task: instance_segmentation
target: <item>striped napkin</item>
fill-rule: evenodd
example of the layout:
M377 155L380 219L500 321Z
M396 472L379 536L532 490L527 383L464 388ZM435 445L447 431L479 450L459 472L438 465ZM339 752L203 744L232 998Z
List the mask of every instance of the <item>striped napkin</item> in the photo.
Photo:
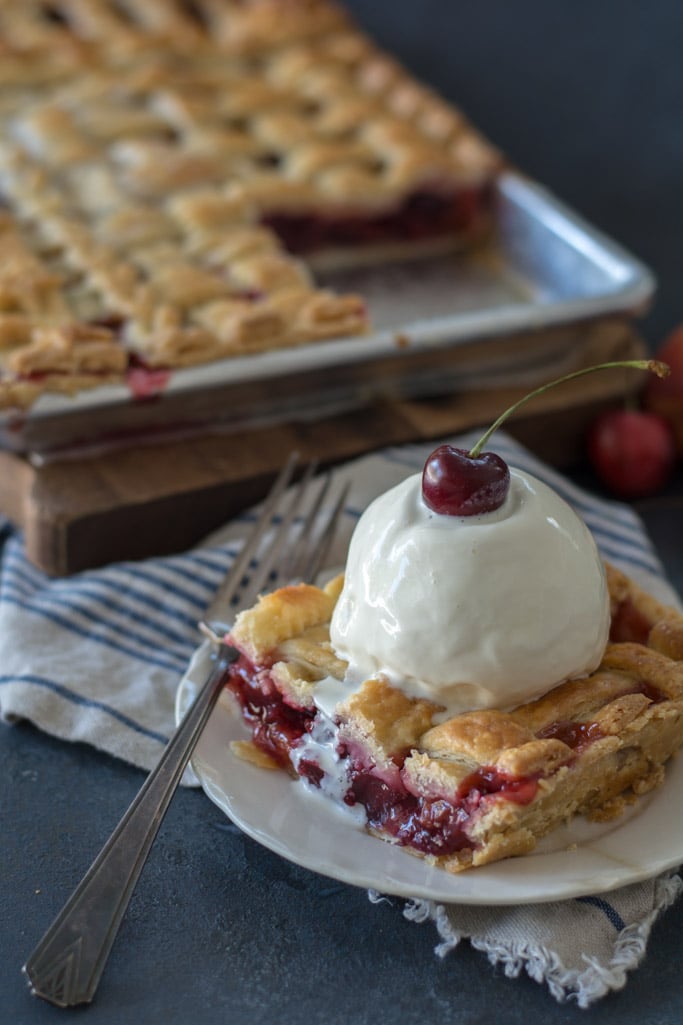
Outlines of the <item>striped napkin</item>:
M63 740L85 742L147 770L155 764L173 728L175 691L199 639L196 623L235 556L256 512L248 511L193 550L179 555L114 565L53 581L27 562L21 537L7 522L0 524L0 716L7 723L24 718ZM524 969L535 979L546 982L556 999L573 999L583 1007L626 982L626 973L637 965L644 954L649 930L658 913L675 899L683 885L676 875L611 892L609 899L593 898L519 908L444 907L427 901L408 901L403 914L416 921L433 920L441 938L437 953L443 956L465 937L513 976ZM507 461L551 484L583 517L593 533L603 556L639 579L665 602L677 603L677 597L665 581L661 565L636 514L623 505L594 498L539 461L502 432L497 433L494 447ZM387 449L339 467L335 475L351 482L342 526L328 561L331 566L343 566L348 539L360 514L374 496L418 470L436 443ZM478 439L467 434L450 442L468 448Z

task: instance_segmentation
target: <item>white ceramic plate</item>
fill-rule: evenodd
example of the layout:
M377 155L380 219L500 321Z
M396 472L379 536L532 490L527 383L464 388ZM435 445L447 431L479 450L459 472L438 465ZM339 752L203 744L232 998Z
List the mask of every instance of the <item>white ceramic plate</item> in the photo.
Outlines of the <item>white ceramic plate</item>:
M195 752L191 765L208 797L245 833L274 852L302 866L340 881L394 895L466 904L506 904L537 903L604 892L648 878L683 862L683 817L678 814L683 776L683 756L672 760L664 784L636 804L626 818L597 826L578 819L568 827L555 831L535 853L454 875L433 867L399 847L370 836L341 811L282 772L263 770L240 759L232 753L229 744L248 735L233 697L227 693L220 699ZM210 669L210 649L207 643L198 649L176 695L176 714L179 718Z

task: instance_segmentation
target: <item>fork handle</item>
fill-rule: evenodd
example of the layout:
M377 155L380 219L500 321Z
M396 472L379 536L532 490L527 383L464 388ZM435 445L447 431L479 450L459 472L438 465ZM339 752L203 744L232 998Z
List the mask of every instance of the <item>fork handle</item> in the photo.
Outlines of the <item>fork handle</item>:
M207 720L222 691L229 666L238 656L236 649L220 643L215 656L215 665L166 747L158 764L150 774L121 820L82 880L24 965L23 970L28 978L33 993L60 1007L88 1003L92 1000L132 894L164 816Z

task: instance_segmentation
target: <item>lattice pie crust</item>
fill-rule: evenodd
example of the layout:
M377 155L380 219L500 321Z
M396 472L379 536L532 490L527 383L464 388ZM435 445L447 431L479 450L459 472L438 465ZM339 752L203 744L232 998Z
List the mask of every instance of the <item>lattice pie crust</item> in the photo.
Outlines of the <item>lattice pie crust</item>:
M380 678L367 680L357 692L336 706L333 723L315 708L316 687L327 677L343 678L346 665L333 654L327 627L342 584L338 577L323 589L307 585L289 586L260 599L256 606L238 616L231 638L242 653L228 684L240 701L254 740L239 750L259 763L298 772L312 785L329 789L311 739L333 726L345 780L336 798L366 806L369 830L452 872L532 851L539 839L576 814L604 820L620 814L628 803L663 781L665 763L683 743L683 616L661 604L620 571L607 566L612 608L612 630L601 666L589 677L560 685L540 699L507 712L491 710L464 713L434 725L438 707L425 700L407 697Z
M130 370L186 367L234 355L364 334L370 325L362 296L337 294L316 284L311 269L313 259L371 252L479 237L490 221L490 189L500 158L458 111L415 80L353 25L343 9L325 0L148 0L136 4L121 0L0 0L0 407L28 407L43 391L69 394L104 383L123 382Z

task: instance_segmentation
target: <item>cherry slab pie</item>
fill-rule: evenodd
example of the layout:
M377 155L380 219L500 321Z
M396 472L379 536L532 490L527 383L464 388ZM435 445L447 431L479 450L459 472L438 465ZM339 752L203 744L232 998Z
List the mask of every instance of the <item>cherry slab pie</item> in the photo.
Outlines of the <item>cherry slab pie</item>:
M683 744L683 615L663 605L617 569L607 566L611 611L611 634L601 665L589 676L562 684L540 698L509 711L487 710L462 713L443 720L438 706L422 698L408 697L381 677L366 680L361 687L339 699L346 666L332 651L328 626L343 583L339 576L323 588L303 584L281 588L238 616L229 639L241 653L226 684L238 702L253 739L235 744L237 753L263 767L281 768L357 813L371 832L453 873L531 851L541 838L577 814L602 821L619 815L627 805L662 781L667 761Z
M120 0L54 0L50 2L0 0L0 408L28 408L44 393L72 394L97 385L127 382L133 391L143 373L157 374L237 355L364 335L371 325L363 296L336 293L316 283L316 268L472 243L486 234L492 219L492 187L500 168L500 157L458 110L416 81L356 27L342 8L324 0L157 0L136 4Z

